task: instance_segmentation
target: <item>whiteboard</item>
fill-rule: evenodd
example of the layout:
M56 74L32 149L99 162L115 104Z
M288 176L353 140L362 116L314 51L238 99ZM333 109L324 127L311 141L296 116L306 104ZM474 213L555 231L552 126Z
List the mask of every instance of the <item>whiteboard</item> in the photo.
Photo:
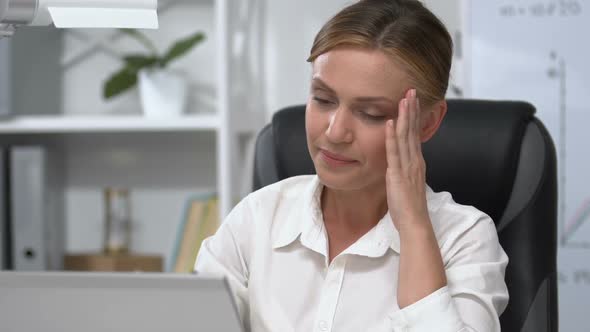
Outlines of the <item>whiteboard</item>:
M526 100L537 107L537 116L546 126L553 138L558 155L559 199L559 250L558 254L560 331L587 331L588 311L590 304L590 156L589 151L590 131L587 127L590 123L590 35L590 1L576 0L543 1L537 0L504 0L466 1L462 2L464 29L464 79L466 96L476 98Z

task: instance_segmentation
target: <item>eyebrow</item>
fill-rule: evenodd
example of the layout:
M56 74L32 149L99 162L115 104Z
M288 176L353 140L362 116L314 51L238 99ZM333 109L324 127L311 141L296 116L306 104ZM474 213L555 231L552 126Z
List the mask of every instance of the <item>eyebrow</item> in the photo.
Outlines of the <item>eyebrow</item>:
M362 96L364 97L359 97L353 98L356 100L354 101L363 102L387 102L393 104L394 106L397 104L390 99L386 97L380 96ZM335 91L323 81L319 78L318 77L314 77L313 79L312 77L312 82L316 83L319 87L321 89L327 90L328 92L335 93Z

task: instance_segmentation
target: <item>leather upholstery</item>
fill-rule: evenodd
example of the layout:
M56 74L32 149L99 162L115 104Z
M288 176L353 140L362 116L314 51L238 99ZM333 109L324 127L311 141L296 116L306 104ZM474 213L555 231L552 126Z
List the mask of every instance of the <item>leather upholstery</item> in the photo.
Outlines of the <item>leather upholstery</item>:
M496 223L500 241L510 260L506 272L506 280L510 294L510 303L500 318L503 331L557 331L558 327L556 259L557 255L557 193L556 154L552 140L543 124L534 116L535 108L526 102L471 100L448 100L449 110L439 130L432 139L422 146L427 166L427 183L436 191L449 191L458 203L474 206L490 215ZM257 139L254 172L254 190L291 176L316 173L308 153L305 134L305 105L300 105L283 109L274 115L271 123L262 130Z

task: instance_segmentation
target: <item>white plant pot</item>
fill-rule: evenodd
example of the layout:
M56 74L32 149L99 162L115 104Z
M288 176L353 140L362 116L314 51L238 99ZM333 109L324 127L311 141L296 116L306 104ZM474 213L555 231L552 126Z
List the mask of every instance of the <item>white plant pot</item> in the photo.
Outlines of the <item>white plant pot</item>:
M186 78L179 74L169 70L161 69L144 69L139 72L138 79L140 97L144 115L150 117L163 117L178 116L183 114L186 108L188 84Z

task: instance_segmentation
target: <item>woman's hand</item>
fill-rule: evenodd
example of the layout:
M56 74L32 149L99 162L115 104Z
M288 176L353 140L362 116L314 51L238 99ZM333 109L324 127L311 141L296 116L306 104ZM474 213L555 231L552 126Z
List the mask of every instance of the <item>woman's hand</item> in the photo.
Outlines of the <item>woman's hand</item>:
M421 131L420 112L421 112L415 89L410 89L399 103L397 120L389 120L386 124L386 150L388 166L386 174L387 201L390 215L398 232L416 225L423 225L430 222L426 200L426 186L425 179L426 167L421 148L420 129Z
M388 206L391 217L400 236L400 253L397 298L398 308L404 308L424 298L447 284L443 261L430 219L427 206L425 177L426 167L421 148L420 133L421 129L419 100L417 100L415 90L411 89L399 103L399 114L396 121L388 121L386 131L386 144L388 167L386 177Z

